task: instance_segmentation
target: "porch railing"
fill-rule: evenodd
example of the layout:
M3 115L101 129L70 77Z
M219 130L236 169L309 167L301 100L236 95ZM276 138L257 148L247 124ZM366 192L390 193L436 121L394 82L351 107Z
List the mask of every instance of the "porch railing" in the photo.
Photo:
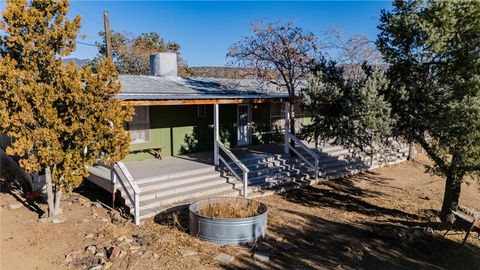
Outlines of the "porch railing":
M240 177L237 173L224 158L223 156L219 154L218 157L234 176L243 183L243 196L246 197L248 196L248 177L249 169L220 141L218 139L216 142L218 146L219 150L220 150L225 153L226 156L231 160L232 160L235 165L241 169L242 173L242 177Z
M297 156L301 158L308 166L314 170L314 174L315 180L318 180L319 172L319 156L313 151L303 142L300 140L295 136L286 130L285 134L286 138L286 142L293 140L297 146L298 145L301 148L309 155L314 158L314 163L313 163L309 160L294 147L289 143L288 144L288 148L292 151L297 154Z
M118 178L120 184L125 192L127 197L134 208L134 221L136 225L140 225L140 203L139 198L141 191L126 167L122 162L116 162L113 166L111 172L112 181L115 186ZM133 195L132 193L133 190Z

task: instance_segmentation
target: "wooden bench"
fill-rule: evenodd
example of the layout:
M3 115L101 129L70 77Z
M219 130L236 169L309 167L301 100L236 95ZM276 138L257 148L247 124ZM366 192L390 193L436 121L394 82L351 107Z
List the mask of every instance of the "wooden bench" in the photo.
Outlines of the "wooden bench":
M449 231L455 228L458 228L466 232L465 236L462 242L462 245L465 245L469 235L472 231L478 231L476 232L480 234L480 225L476 225L476 219L473 217L459 211L454 211L453 213L455 218L454 222L446 232L445 231L444 238L448 233Z
M132 153L147 152L155 156L155 158L160 159L162 159L162 157L161 153L163 148L162 146L158 147L159 146L156 146L152 147L144 147L136 149L130 150L129 149L129 153Z

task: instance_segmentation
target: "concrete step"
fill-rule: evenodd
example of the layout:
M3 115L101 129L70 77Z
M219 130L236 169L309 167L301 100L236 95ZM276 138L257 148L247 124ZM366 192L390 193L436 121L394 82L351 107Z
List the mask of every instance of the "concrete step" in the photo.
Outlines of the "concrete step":
M205 172L201 172L194 174L176 177L170 178L165 178L160 180L154 181L143 182L137 183L142 192L159 189L168 188L187 183L191 183L203 180L203 179L207 179L216 177L220 178L221 173L218 171L210 170Z
M277 154L273 154L271 155L258 155L248 156L238 157L239 160L246 166L250 165L251 164L255 164L261 162L270 162L280 160L284 160L283 155Z
M152 208L141 210L140 211L140 215L142 219L152 217L162 212L172 208L181 207L188 207L188 205L196 201L209 198L220 197L235 197L240 195L240 192L237 190L233 190L229 191L224 191L217 193L212 193L204 196L200 196L196 197L194 196L190 198L185 200L179 201L173 203ZM249 193L252 192L251 188Z
M166 179L173 178L184 177L202 173L207 172L215 171L215 166L205 166L207 167L191 170L185 170L185 171L168 174L163 175L159 176L144 178L135 179L135 181L139 186L145 184L153 182L161 181Z
M193 190L189 190L184 192L172 194L161 197L157 197L152 199L144 200L140 199L140 211L145 210L156 208L175 203L191 199L209 195L218 193L229 192L239 192L235 190L233 185L229 183L222 183L216 185L200 188Z
M258 185L265 182L273 182L279 179L285 178L292 177L299 174L302 171L299 169L295 169L297 170L282 171L273 174L267 175L262 175L250 178L248 180L249 185Z
M163 188L159 188L147 191L147 192L142 191L139 198L143 201L145 200L156 199L154 198L160 199L170 195L173 195L185 192L196 192L196 190L204 188L213 187L223 184L227 183L226 179L217 176L213 178L201 179L194 182L190 182L178 184Z

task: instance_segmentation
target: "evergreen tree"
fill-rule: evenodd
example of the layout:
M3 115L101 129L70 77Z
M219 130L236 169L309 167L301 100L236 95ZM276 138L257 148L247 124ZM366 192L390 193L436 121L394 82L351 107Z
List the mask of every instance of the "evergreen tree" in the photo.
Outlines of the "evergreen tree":
M79 185L87 172L86 166L90 166L100 160L108 164L120 160L126 154L129 143L129 136L123 127L124 122L130 118L130 110L123 108L115 96L121 90L113 63L100 61L95 75L89 69L77 70L71 62L67 67L60 58L70 54L75 48L75 39L80 26L80 16L68 21L66 15L69 9L69 1L25 0L7 1L1 22L1 28L5 34L1 36L0 80L0 131L14 139L12 146L7 148L8 154L18 156L20 165L29 172L46 172L49 213L50 218L58 213L62 191L67 193Z
M393 11L383 11L379 28L381 32L376 43L389 65L388 77L391 81L391 86L386 94L392 105L393 114L399 118L398 133L420 144L436 165L431 170L446 178L445 191L441 215L444 220L449 218L458 205L462 182L466 175L478 175L480 166L480 1L428 1L420 0L418 1L395 1Z
M332 144L352 149L359 154L368 156L370 160L370 165L373 165L374 156L378 155L386 160L392 151L391 138L391 132L394 122L390 115L390 106L380 93L388 87L388 81L380 68L374 69L364 63L355 76L346 76L343 68L337 67L334 62L323 62L317 67L309 81L309 87L305 89L303 102L306 110L313 114L313 122L302 130L304 136L316 139L320 138L325 141L333 140Z

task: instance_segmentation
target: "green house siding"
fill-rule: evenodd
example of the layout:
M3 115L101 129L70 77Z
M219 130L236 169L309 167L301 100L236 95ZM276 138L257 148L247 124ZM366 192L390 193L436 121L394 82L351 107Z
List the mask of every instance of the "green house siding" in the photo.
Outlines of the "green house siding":
M198 117L198 105L166 105L162 106L150 106L149 111L150 127L149 142L132 144L130 146L131 150L147 147L154 147L163 146L162 155L167 156L213 150L213 105L206 105L206 113L204 117ZM270 131L271 127L270 118L270 103L263 103L261 104L251 104L252 120L252 144L261 144L283 142L283 135L279 133ZM228 147L235 147L237 142L237 104L224 104L219 106L220 130L220 136L223 143ZM127 155L126 160L139 160L153 158L153 156L147 153L137 153Z

